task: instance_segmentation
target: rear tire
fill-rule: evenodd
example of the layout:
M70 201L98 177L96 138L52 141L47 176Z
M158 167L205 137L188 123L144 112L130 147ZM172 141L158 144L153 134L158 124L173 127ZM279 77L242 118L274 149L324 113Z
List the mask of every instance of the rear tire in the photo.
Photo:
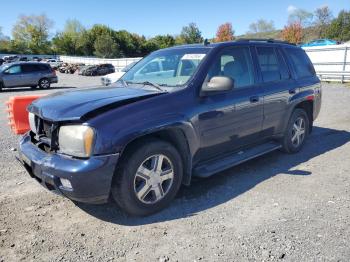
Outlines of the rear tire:
M282 140L282 150L287 153L296 153L300 151L304 144L307 137L309 133L310 123L307 113L303 109L297 108L293 112L288 123L284 136Z
M121 160L121 166L117 169L112 186L112 194L113 198L120 208L130 215L143 216L149 215L158 211L164 208L172 201L179 189L182 181L183 169L182 160L177 150L169 143L159 140L152 140L151 142L139 144L126 152L124 156Z
M50 88L50 84L51 84L49 80L50 79L44 78L42 79L40 79L38 84L40 89L46 89Z

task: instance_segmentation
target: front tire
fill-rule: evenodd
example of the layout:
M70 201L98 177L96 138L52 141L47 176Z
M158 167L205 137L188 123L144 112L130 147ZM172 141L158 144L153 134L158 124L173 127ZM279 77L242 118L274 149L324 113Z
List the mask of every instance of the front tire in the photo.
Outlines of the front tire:
M143 216L152 214L166 207L172 201L179 189L181 184L183 172L182 160L177 150L169 143L159 140L152 140L151 142L140 144L134 147L121 159L122 164L117 170L112 187L112 196L116 203L126 212L131 215Z
M282 148L284 152L291 153L296 153L300 151L304 144L307 137L309 133L310 123L307 113L302 109L298 108L293 111L290 119L282 141Z

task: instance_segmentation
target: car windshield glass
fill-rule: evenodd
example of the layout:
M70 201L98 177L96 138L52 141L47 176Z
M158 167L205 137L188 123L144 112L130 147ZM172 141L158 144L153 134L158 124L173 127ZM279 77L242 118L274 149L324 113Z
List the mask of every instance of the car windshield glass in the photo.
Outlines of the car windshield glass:
M8 67L8 65L6 64L2 65L0 67L0 72L1 72L7 69Z
M151 83L160 86L166 86L173 87L185 85L197 70L200 63L209 51L209 48L181 48L175 49L162 50L155 52L143 59L135 65L128 71L125 74L121 79L124 82L128 84L133 83Z

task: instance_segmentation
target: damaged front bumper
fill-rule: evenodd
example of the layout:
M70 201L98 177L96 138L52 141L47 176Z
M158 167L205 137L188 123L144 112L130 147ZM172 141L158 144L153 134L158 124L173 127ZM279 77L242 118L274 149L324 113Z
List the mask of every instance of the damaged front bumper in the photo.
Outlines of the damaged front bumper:
M88 203L104 203L108 201L113 177L119 154L112 154L100 156L93 156L87 159L78 159L54 153L48 153L39 148L31 142L31 138L29 134L25 134L21 140L18 159L25 168L31 177L36 179L42 185L49 190L54 190L66 197L72 200ZM68 180L71 186L67 187L63 180Z

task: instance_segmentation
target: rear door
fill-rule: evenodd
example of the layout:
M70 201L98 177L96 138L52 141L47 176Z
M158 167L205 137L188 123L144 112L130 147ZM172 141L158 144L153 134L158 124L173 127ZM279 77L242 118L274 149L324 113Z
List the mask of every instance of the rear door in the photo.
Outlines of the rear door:
M269 137L278 134L282 132L284 120L286 116L288 102L291 96L293 96L297 91L295 88L295 83L291 76L291 74L287 64L283 56L278 47L270 46L259 46L255 47L260 73L260 82L263 90L264 110L264 118L262 132L262 137Z
M21 65L23 74L22 76L24 84L30 86L38 85L39 80L40 76L40 70L39 65L33 64L23 64Z

